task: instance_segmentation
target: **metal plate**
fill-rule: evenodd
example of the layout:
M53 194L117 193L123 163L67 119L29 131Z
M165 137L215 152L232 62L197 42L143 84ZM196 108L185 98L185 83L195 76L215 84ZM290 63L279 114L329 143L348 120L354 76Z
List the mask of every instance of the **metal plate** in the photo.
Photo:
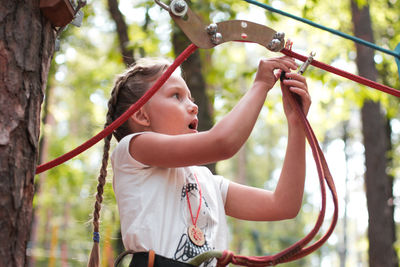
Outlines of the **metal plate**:
M222 35L221 41L217 44L220 44L231 41L240 41L257 43L267 48L268 43L272 40L276 32L276 31L266 26L252 22L243 20L231 20L217 23L217 32ZM211 40L212 36L208 34L206 29L208 25L204 24L200 18L189 8L185 17L183 18L174 15L170 12L171 16L175 22L182 30L192 43L201 48L207 49L217 46Z

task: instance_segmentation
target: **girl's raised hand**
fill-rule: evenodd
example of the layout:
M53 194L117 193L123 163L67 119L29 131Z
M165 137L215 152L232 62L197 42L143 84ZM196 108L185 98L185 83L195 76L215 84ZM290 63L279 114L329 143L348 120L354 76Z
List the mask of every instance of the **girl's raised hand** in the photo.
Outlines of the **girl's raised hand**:
M286 56L272 58L264 59L260 60L258 68L254 82L255 84L259 84L268 91L272 88L280 76L274 72L279 69L284 71L288 73L292 70L297 69L297 66L293 58Z
M283 103L285 114L287 118L289 123L297 120L293 107L290 106L288 99L287 91L286 89L291 92L297 95L300 99L302 108L305 115L307 115L311 104L311 98L309 94L308 89L307 83L305 77L297 73L286 73L284 78L281 82L281 86L283 94Z

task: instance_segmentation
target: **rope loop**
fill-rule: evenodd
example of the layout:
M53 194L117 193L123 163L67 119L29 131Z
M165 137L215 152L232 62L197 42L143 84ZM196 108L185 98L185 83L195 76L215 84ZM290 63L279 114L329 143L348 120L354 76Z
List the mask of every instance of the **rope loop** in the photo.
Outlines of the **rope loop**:
M226 250L225 250L220 258L217 259L217 267L223 267L227 265L231 262L232 262L233 256L234 258L234 253L232 251Z

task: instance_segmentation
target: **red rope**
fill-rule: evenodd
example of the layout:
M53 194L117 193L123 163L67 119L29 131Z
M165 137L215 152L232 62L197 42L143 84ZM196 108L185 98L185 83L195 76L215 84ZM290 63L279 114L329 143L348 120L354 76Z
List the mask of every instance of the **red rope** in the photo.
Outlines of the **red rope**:
M165 82L176 68L192 54L198 47L193 44L191 44L182 54L178 56L171 66L167 70L156 82L148 92L115 121L102 131L87 141L76 148L51 161L41 165L36 168L36 174L43 172L61 164L85 151L113 132L117 128L121 125L147 101ZM371 87L395 96L400 97L400 91L395 89L364 78L339 69L318 61L314 60L310 64L322 69L357 82L364 85ZM280 51L286 55L296 58L303 61L307 61L307 57L294 52L290 49L285 48Z
M224 251L222 257L218 259L218 267L226 266L227 264L231 263L244 266L273 266L278 264L295 260L305 256L311 253L320 247L327 240L334 230L338 217L338 202L337 195L333 179L331 175L326 161L311 126L302 110L300 103L296 100L291 92L287 91L291 105L291 106L295 107L296 113L299 118L303 123L305 134L311 148L316 165L320 183L322 202L322 206L317 220L312 230L303 238L282 251L274 255L256 257L236 255L229 251ZM307 247L305 247L317 234L323 222L326 208L326 196L324 180L326 181L331 192L334 204L334 210L331 224L328 230L321 238L311 245Z
M41 165L36 168L36 174L38 174L59 165L83 152L91 147L107 136L111 134L117 128L121 125L133 114L145 104L167 80L177 67L179 67L193 52L197 50L198 46L191 44L178 56L172 64L155 83L143 96L124 113L116 120L103 130L93 137L87 141L76 148L57 158L49 162L45 163Z
M298 115L303 122L307 139L311 147L316 164L320 183L322 202L322 206L317 220L313 228L308 235L284 250L272 256L256 257L236 256L231 252L225 251L223 256L218 260L218 266L224 266L231 262L238 265L251 266L258 266L275 265L279 263L295 260L309 254L320 247L328 238L333 231L337 220L337 198L334 184L324 157L317 140L299 104L293 97L291 93L287 92L290 95L289 99L296 108ZM84 143L73 150L47 163L38 166L36 170L36 175L61 164L86 150L110 134L146 103L166 81L177 67L181 65L197 48L193 43L181 54L179 55L173 63L148 91L134 104L116 120L102 131ZM331 225L326 234L312 245L306 248L304 248L317 234L323 222L326 208L326 192L324 182L325 177L333 196L335 208L333 219Z
M309 122L304 114L298 101L293 97L292 93L288 92L290 96L289 98L291 105L295 107L297 114L302 121L307 139L311 148L316 165L320 183L322 200L322 207L314 227L307 236L280 252L274 255L259 257L252 257L237 255L229 251L224 251L222 257L218 259L218 266L221 267L231 263L244 266L272 266L281 263L296 260L305 256L311 253L320 247L329 237L332 233L338 220L338 199L333 179L331 175L325 158ZM339 69L315 60L310 63L312 65L346 78L400 98L400 91L395 89ZM307 247L305 247L316 235L322 225L325 214L326 206L326 195L324 182L326 182L331 192L334 205L334 210L331 223L328 229L322 237ZM307 57L296 53L291 50L284 48L281 52L286 55L303 61L307 61Z
M311 63L311 65L330 72L354 81L367 86L381 91L392 95L400 98L400 91L390 87L365 78L339 69L318 61L314 59ZM285 48L280 51L284 54L288 56L293 57L302 61L306 61L307 57L294 52L291 50Z
M299 103L290 92L285 92L289 94L289 100L295 108L300 119L302 120L306 137L311 148L316 165L320 183L322 202L322 206L316 222L309 234L286 249L274 255L261 257L251 257L236 255L229 251L224 251L223 256L218 259L218 266L225 266L230 263L245 266L270 266L295 260L305 256L311 253L320 247L327 240L334 230L338 217L338 201L335 186L326 161L311 126L303 112ZM121 125L134 113L150 99L155 93L166 81L177 67L198 48L192 43L182 54L178 56L174 62L156 82L149 91L116 120L102 131L92 138L73 150L47 163L38 166L35 173L38 174L61 164L86 150L110 134ZM359 83L379 90L395 96L400 97L400 91L394 89L359 76L346 72L323 63L313 60L311 64L324 70L331 72ZM326 182L331 192L334 204L334 211L331 224L326 233L318 240L308 247L305 247L317 234L324 220L326 208L326 191L324 182ZM281 53L304 61L308 58L287 49L283 49Z

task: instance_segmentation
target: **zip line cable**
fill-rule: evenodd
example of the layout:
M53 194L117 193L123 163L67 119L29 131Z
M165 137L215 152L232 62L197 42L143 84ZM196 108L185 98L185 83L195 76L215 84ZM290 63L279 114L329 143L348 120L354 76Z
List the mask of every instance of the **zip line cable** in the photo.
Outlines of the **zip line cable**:
M398 58L399 60L400 58L400 51L399 53L380 47L375 44L356 37L349 35L337 30L329 28L309 20L304 18L299 17L272 7L262 3L252 0L243 0L245 1L252 4L256 5L273 12L289 17L318 28L332 33L361 44L380 51Z
M396 47L394 51L389 50L376 45L376 44L367 41L347 34L342 32L319 24L307 19L300 17L294 15L272 7L263 3L253 0L243 0L251 4L256 5L265 9L291 18L302 22L308 24L312 26L329 32L342 37L353 41L361 44L390 55L394 56L397 64L399 75L400 77L400 42Z

